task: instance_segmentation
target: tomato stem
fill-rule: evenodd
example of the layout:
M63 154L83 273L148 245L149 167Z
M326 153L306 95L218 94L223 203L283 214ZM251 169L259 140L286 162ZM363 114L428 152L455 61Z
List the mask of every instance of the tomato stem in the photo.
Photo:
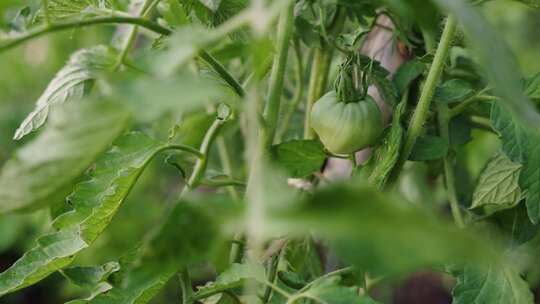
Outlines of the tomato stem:
M294 50L296 67L295 69L296 75L296 90L290 106L284 117L281 125L282 125L277 138L279 142L289 129L290 123L295 112L298 107L304 96L304 66L302 58L301 48L299 40L295 39L293 46L294 46Z
M332 44L322 39L321 40L321 47L316 49L315 54L311 68L310 82L309 82L307 99L304 126L304 139L314 139L316 136L315 132L311 127L311 117L310 113L315 102L322 97L326 90L328 83L328 79L334 51ZM345 9L339 8L335 16L328 29L325 28L326 35L339 33L343 28L347 16Z
M444 29L425 83L421 93L420 98L410 122L403 150L396 166L398 174L410 155L417 139L421 134L433 97L436 88L440 80L447 57L453 40L457 25L455 17L451 15L449 15L446 21Z
M138 26L131 26L131 28L127 35L121 48L121 52L117 61L116 65L114 69L117 70L125 61L134 43L138 33ZM153 8L161 0L146 0L141 6L136 15L142 18L146 18Z
M281 103L281 99L284 83L284 76L288 58L288 54L294 21L294 7L292 3L284 10L279 17L276 47L277 52L275 56L270 77L269 90L267 101L264 114L266 125L261 135L265 146L269 146L273 143L276 131L277 124L279 117Z
M327 45L316 50L311 69L311 73L308 91L304 127L304 139L315 139L315 133L311 126L311 110L314 104L324 93L327 87L328 79L333 52L333 49Z
M45 25L47 27L51 24L48 4L48 0L42 0L43 9L43 13L44 17Z
M454 169L451 162L451 157L449 153L443 158L444 168L444 173L447 192L448 198L450 205L452 215L457 226L461 228L465 228L463 217L461 213L457 195L455 187L455 182ZM438 113L439 129L440 135L450 146L449 127L450 117L449 115L448 106L445 104L438 104Z

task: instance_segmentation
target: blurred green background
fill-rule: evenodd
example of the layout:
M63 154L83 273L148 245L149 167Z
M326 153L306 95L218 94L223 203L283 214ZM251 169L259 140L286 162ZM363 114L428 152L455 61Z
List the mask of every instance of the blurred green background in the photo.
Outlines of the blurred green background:
M25 142L13 142L12 137L20 122L33 107L35 102L53 77L75 50L99 44L109 44L114 33L114 27L95 27L69 31L34 40L14 49L0 54L0 164L4 163L14 150ZM77 262L83 264L101 264L115 259L137 242L158 216L163 205L170 197L175 195L178 183L178 174L158 158L145 173L111 225L99 240L97 244L83 254ZM510 45L519 61L524 75L529 76L540 71L540 13L515 2L499 0L484 4L482 8L488 18ZM4 270L34 244L36 237L49 229L50 217L49 212L44 210L29 214L17 214L0 217L0 270ZM69 284L57 273L36 286L10 296L0 299L0 303L30 303L37 304L60 303L65 300L80 296L83 291ZM498 148L495 136L475 140L464 149L463 156L471 172L478 174L489 156ZM22 1L10 0L0 0L1 29L6 32L9 28L8 22L16 16ZM167 296L172 303L175 296L174 288L167 292L160 298L156 298L155 303L167 303ZM474 155L466 151L476 151Z

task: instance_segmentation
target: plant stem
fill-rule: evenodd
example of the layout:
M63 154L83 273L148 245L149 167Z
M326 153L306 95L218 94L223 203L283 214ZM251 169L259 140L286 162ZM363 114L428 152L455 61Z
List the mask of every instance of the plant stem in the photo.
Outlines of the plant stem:
M264 115L266 126L261 134L263 142L266 147L272 144L275 136L277 123L279 116L281 102L281 98L284 82L284 76L286 68L290 43L294 21L294 4L291 2L280 15L278 25L276 48L277 52L275 56L270 78L268 99L266 105Z
M396 166L396 173L400 171L410 155L417 139L421 134L433 97L436 87L440 80L443 70L456 29L457 25L455 18L451 15L448 17L438 46L425 83L421 93L420 98L410 122L403 150ZM399 174L395 174L396 178Z
M25 42L34 38L47 34L66 30L74 28L80 28L102 24L131 24L140 26L162 35L170 35L173 31L156 23L140 17L116 16L102 16L81 20L74 20L57 22L48 26L39 26L21 34L15 35L13 38L9 39L4 43L0 44L0 51L8 50Z
M216 139L216 144L217 144L220 161L222 166L223 172L231 178L235 178L233 172L232 166L232 162L228 148L225 140L223 136L221 136ZM235 187L228 187L227 189L231 197L236 201L240 199L238 192Z
M119 68L123 64L127 57L133 45L138 32L138 26L132 26L125 40L123 45L118 59L116 65L115 70ZM151 10L160 0L145 0L145 1L137 13L137 15L145 19Z
M224 173L234 179L232 162L224 137L220 136L216 141L221 162ZM229 257L230 255L230 263L241 263L243 256L243 243L244 239L243 235L239 233L240 234L235 235L231 247ZM238 192L235 187L226 187L229 193L233 200L238 201L240 200L240 196Z
M15 47L29 40L51 33L58 32L75 28L82 28L95 25L108 24L127 24L136 25L145 28L158 34L168 36L174 33L170 29L162 26L156 23L141 17L135 17L122 15L104 16L72 21L74 20L60 22L46 26L42 26L34 28L24 33L17 35L3 43L0 43L0 51L5 51ZM240 84L218 61L205 51L203 49L198 55L213 68L215 72L231 86L239 96L243 96L244 92ZM240 20L231 25L222 31L227 33L237 26L244 24Z
M211 55L205 51L201 51L199 54L200 58L213 68L213 70L221 76L224 81L232 87L235 92L239 97L245 97L245 92L242 86L227 70L224 66Z
M339 269L325 274L321 276L315 280L309 283L297 292L301 293L307 290L311 287L316 283L328 278L335 276L340 276L353 273L354 268L350 267L346 267L346 268Z
M190 304L194 302L193 299L193 292L191 280L189 273L187 268L183 268L178 274L178 276L180 284L182 296L182 304Z
M328 76L330 69L333 51L329 46L323 46L322 48L318 48L315 53L312 65L309 85L308 90L306 109L304 125L304 139L311 139L315 138L315 133L311 126L311 110L314 104L324 93L326 89L328 81Z
M167 149L176 150L187 152L192 154L198 157L199 158L203 158L204 156L200 151L192 147L185 145L178 145L174 144L176 145L169 145L166 147Z
M199 184L205 173L208 161L208 155L212 144L217 136L219 131L225 123L225 119L217 118L211 126L206 133L202 143L198 152L202 155L198 159L195 165L192 173L190 177L187 182L186 186L182 192L181 197L186 192L196 188Z
M281 140L288 130L290 123L295 112L303 98L304 94L304 66L302 58L300 42L295 38L294 45L294 50L296 66L296 91L290 106L284 117L282 121L281 128L277 138Z
M42 0L43 9L43 13L45 22L45 26L48 27L51 23L50 17L49 13L48 0Z
M452 214L456 225L460 228L464 228L465 226L463 218L461 213L456 191L455 186L455 182L454 169L451 163L450 154L448 154L443 158L444 165L444 169L445 181ZM447 104L438 104L438 111L439 131L442 138L450 145L449 130L449 126L450 118Z
M315 102L323 96L327 87L329 74L333 55L333 47L327 41L322 41L321 47L316 50L311 68L310 82L309 83L305 117L304 122L304 139L313 139L317 136L311 126L311 110ZM346 12L343 8L339 8L330 26L326 30L327 35L339 34L343 27L347 16Z
M460 114L470 106L478 102L487 101L493 101L498 100L498 97L494 96L486 95L477 95L479 96L474 96L460 103L456 106L450 109L449 112L449 117L452 118L457 116Z
M268 270L268 281L272 283L274 283L276 278L279 261L281 255L279 254L275 256L270 260L270 266ZM268 303L270 299L272 291L272 288L268 285L263 296L262 303Z

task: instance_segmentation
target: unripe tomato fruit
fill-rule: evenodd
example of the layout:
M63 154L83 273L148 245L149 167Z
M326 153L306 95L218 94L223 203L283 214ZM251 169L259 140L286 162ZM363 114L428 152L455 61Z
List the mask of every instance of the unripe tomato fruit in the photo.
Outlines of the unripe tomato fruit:
M368 95L363 99L358 101L348 103L339 101L336 92L333 91L326 94L314 104L311 113L311 123L313 128L326 148L331 152L335 154L349 154L365 148L376 143L380 136L383 130L383 118L381 112L373 98Z

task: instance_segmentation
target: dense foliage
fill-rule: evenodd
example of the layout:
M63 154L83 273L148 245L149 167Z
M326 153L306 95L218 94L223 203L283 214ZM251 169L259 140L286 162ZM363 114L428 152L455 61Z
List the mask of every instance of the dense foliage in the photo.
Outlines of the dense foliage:
M517 7L538 19L539 0L216 0L31 0L0 2L0 52L0 98L0 145L0 303L9 303L175 303L391 303L397 282L423 270L435 275L457 304L535 304L533 291L540 283L538 261L540 213L540 79L540 64L531 64L525 74L519 66L528 57L501 35L482 14L490 4ZM56 286L37 296L25 297L38 286ZM33 109L20 105L19 99L35 98Z

